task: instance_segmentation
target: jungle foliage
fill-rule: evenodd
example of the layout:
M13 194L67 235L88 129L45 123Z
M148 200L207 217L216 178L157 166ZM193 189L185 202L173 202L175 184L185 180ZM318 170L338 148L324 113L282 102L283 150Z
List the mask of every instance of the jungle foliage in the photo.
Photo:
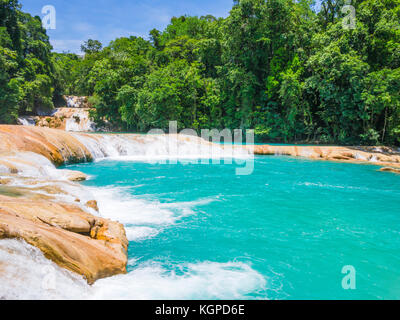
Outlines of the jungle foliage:
M14 122L18 115L52 107L54 101L62 94L88 95L95 107L94 118L100 123L107 121L116 129L142 132L154 128L167 129L169 120L177 120L179 128L243 128L254 128L260 141L318 141L322 143L400 145L400 0L353 0L356 14L355 29L343 28L343 19L349 12L343 12L345 0L323 0L317 13L312 0L236 0L227 18L181 16L173 18L164 31L151 29L148 40L138 37L116 39L104 48L98 41L90 39L82 45L84 56L67 53L52 53L46 32L41 27L40 20L20 11L17 0L0 0L0 122Z

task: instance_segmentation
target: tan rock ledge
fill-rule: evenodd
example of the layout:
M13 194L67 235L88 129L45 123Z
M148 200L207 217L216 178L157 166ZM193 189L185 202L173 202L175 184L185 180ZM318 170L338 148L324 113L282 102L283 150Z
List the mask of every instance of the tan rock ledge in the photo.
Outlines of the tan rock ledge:
M66 175L68 180L71 181L77 181L75 182L83 181L87 180L87 175L79 171L66 170L64 169L63 171Z
M382 168L378 171L385 172L391 172L400 174L400 169L393 168L389 167L384 167Z
M246 148L253 151L257 155L283 155L308 158L312 159L356 163L361 163L389 167L395 167L400 168L400 153L389 148L385 147L351 147L329 146L286 146L264 145L256 145L252 146L246 146Z
M68 188L63 190L62 186L85 180L87 176L81 172L68 170L60 170L59 175L52 177L52 171L47 171L51 161L56 166L68 163L91 161L92 157L88 149L71 134L63 131L45 128L17 126L0 125L0 239L13 238L20 239L40 249L46 257L60 266L83 276L91 284L101 278L126 273L128 241L122 224L95 216L86 211L85 208L99 211L95 200L88 201L84 207L82 200L72 194L68 194ZM75 199L68 203L64 201L65 197Z
M9 197L0 195L0 238L15 238L22 239L41 250L45 256L60 266L82 275L91 283L98 279L126 272L127 254L128 241L123 226L116 222L93 216L74 205L42 200L37 200Z

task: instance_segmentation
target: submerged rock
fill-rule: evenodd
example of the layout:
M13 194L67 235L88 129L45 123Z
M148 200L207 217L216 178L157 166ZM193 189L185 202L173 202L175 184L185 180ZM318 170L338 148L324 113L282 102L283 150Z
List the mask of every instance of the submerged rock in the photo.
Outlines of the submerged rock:
M87 179L87 175L83 173L78 171L64 170L64 173L66 173L67 179L70 181L85 181Z
M389 167L384 167L382 168L378 171L387 172L391 172L400 174L400 169L393 168Z

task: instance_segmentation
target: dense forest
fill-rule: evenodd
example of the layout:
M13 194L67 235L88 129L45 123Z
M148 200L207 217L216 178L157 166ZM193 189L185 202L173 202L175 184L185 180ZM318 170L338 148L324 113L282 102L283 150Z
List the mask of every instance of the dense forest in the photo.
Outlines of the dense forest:
M400 0L359 0L351 2L356 12L355 28L343 27L343 19L349 14L342 8L350 1L338 0L323 0L318 11L312 0L235 0L228 18L182 16L173 18L164 31L152 29L147 40L139 37L118 38L105 47L97 40L88 40L82 46L83 55L67 53L54 53L40 19L22 12L17 0L0 0L0 123L15 123L19 115L40 113L53 108L63 94L90 96L90 100L95 109L91 116L100 124L107 122L116 130L144 132L152 128L167 129L169 120L177 120L180 128L230 128L255 129L257 140L287 142L304 141L326 143L400 145Z

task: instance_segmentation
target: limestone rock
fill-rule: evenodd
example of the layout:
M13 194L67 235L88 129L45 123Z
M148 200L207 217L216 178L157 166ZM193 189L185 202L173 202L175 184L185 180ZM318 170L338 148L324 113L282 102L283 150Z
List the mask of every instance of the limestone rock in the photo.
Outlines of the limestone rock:
M120 246L117 242L107 245L108 239L102 240L95 239L42 223L29 220L4 210L0 208L0 239L7 238L16 238L25 240L28 243L40 249L46 257L62 267L82 275L86 278L89 284L91 284L98 279L118 274L126 273L127 258L125 249L118 250Z
M5 185L10 184L13 180L9 178L0 178L0 185Z
M32 200L8 197L0 195L0 208L7 211L34 222L40 222L45 223L51 226L59 227L72 232L86 234L90 234L91 225L94 225L95 218L83 211L78 207L72 205L48 201L38 200Z
M385 172L391 172L400 174L400 169L393 168L389 167L384 167L382 168L378 171Z
M87 202L86 201L86 206L93 209L98 212L99 212L98 204L96 200L91 200Z
M98 279L126 272L128 242L124 228L120 223L97 217L85 211L85 207L74 191L68 191L73 182L86 180L86 175L78 171L62 170L53 173L50 162L57 166L68 163L91 161L92 157L88 149L73 135L63 131L45 128L22 126L0 125L0 238L19 238L40 249L46 257L62 267L82 275L91 283ZM97 201L87 201L86 206L98 210ZM17 186L6 185L17 180ZM71 203L64 202L71 198Z
M50 259L62 267L78 273L84 275L90 284L100 278L125 272L127 260L126 256L128 244L124 228L121 224L98 217L94 217L77 206L69 204L40 200L23 199L4 196L0 195L0 238L20 238L32 245L37 247Z
M73 136L67 132L59 130L53 129L34 127L6 125L0 125L0 154L4 154L9 155L10 153L23 152L32 152L42 155L50 160L56 165L61 165L69 162L70 163L83 162L92 160L92 156L85 146L81 143Z
M263 145L246 146L247 150L253 150L254 154L259 155L283 155L316 159L335 161L341 161L359 163L363 162L383 166L400 167L400 155L390 148L356 147L317 146L285 146Z
M71 181L74 181L78 182L87 180L87 175L83 173L78 171L64 170L64 171L67 175L67 179Z

